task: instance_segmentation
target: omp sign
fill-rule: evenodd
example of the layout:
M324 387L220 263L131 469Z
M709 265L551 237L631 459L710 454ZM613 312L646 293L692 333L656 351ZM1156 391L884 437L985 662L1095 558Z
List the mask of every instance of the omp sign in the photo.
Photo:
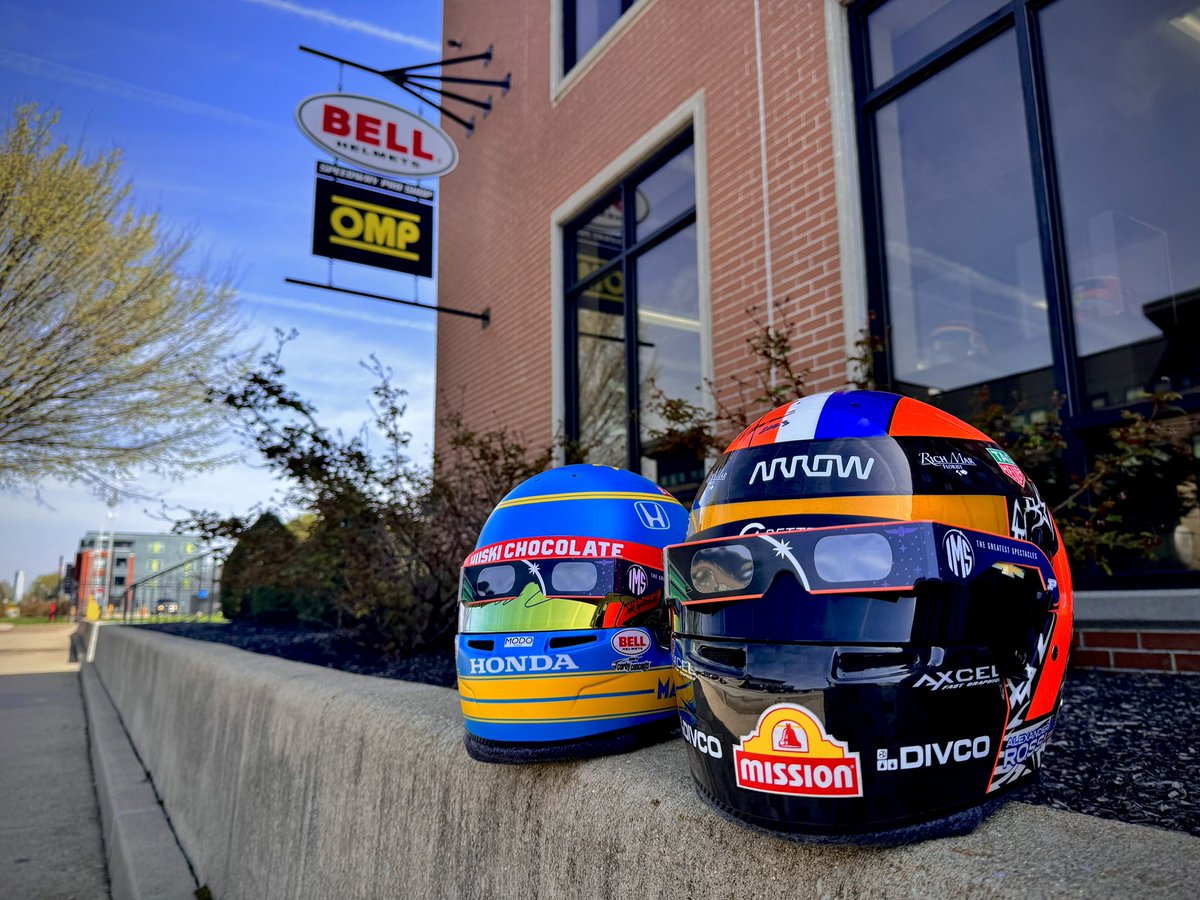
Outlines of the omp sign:
M403 259L418 260L420 255L407 250L408 246L421 239L420 216L398 211L335 194L331 198L336 205L330 213L329 226L333 233L329 240L340 245L391 253Z
M403 109L369 98L356 95L338 93L311 96L301 101L296 111L297 123L306 136L319 147L342 160L353 162L375 171L417 177L444 175L455 167L458 157L456 148L449 136L438 127Z
M768 793L814 797L862 797L862 787L859 752L849 752L847 744L826 733L821 721L805 707L791 704L775 704L762 714L754 731L743 737L734 750L734 766L737 785L742 788Z

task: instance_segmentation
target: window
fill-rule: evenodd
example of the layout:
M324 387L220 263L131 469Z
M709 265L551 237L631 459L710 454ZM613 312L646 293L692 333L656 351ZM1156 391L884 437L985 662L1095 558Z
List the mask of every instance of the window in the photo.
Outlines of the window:
M563 72L569 72L588 51L602 38L624 13L632 7L637 0L562 0L563 18Z
M1034 418L1059 402L1068 431L1080 437L1071 450L1080 469L1127 407L1159 388L1178 391L1185 409L1200 412L1200 197L1191 178L1200 123L1200 0L861 0L850 9L872 310L886 337L884 376L895 388L969 418L982 387L1002 403L1020 397ZM1165 546L1151 566L1166 583L1200 584L1200 513L1177 522L1132 522L1152 501L1126 511L1126 527L1156 531ZM1146 573L1144 561L1126 569L1133 585Z
M160 561L157 559L151 559L149 563L150 571L155 572L159 571L160 567Z
M628 468L653 478L666 487L684 490L702 477L702 463L695 455L666 448L655 438L665 425L658 411L664 399L680 399L702 406L701 327L697 262L694 153L690 131L635 171L565 229L567 330L567 429L585 461Z

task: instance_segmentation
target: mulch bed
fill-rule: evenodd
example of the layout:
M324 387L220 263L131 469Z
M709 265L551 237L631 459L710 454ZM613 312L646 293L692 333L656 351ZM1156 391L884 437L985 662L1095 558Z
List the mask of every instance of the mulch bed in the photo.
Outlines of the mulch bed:
M1047 751L1040 783L1021 794L1023 801L1109 819L1200 835L1200 676L1075 670L1069 673L1059 721ZM380 655L361 644L351 630L319 631L239 624L220 626L184 623L142 626L185 637L216 641L252 651L362 674L453 687L456 680L453 648L401 658Z

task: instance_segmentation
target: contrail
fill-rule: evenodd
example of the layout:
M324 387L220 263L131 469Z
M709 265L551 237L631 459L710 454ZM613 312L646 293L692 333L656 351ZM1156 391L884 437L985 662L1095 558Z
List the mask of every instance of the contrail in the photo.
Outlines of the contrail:
M275 123L245 115L234 111L136 85L96 73L67 66L0 47L0 66L31 76L60 82L135 101L147 103L183 113L198 115L224 122L260 129L274 130L280 127Z
M246 2L264 6L277 10L316 20L335 27L350 31L355 31L385 40L414 47L439 54L441 48L439 44L422 38L388 29L362 20L341 16L329 10L306 7L288 0L242 0Z

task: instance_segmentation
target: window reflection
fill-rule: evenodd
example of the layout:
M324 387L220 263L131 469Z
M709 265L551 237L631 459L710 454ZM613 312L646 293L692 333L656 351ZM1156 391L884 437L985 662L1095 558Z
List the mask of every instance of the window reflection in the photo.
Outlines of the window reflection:
M629 9L634 0L563 0L566 15L563 21L569 30L565 44L564 70L569 71L608 31L617 21L625 10Z
M627 466L626 428L627 413L625 371L624 322L622 313L581 307L578 314L577 372L579 431L578 438L585 462L622 467Z
M1010 32L881 109L876 115L895 377L907 391L927 397L959 390L946 406L966 412L975 386L1008 377L1025 396L1048 396L1044 376L1051 363L1048 321L1015 41Z
M1050 109L1066 239L1072 310L1088 407L1101 408L1125 404L1159 388L1183 391L1194 389L1200 379L1200 355L1193 351L1200 324L1200 196L1193 176L1200 133L1200 37L1175 22L1186 22L1194 0L1145 0L1134 5L1118 0L1060 0L1041 13Z
M893 0L871 14L868 21L873 82L877 87L919 61L1003 6L1007 0Z
M623 216L619 194L613 196L601 210L573 231L575 250L574 282L581 281L610 261L620 256L623 245ZM609 286L606 290L610 293L621 293L623 288Z
M659 454L654 444L654 435L667 425L660 412L663 400L680 399L699 406L702 401L701 353L695 225L686 228L638 258L636 273L639 296L638 331L639 335L640 433L648 454L643 460L643 473L665 476L655 466L685 466L686 472L671 472L675 475L691 474L695 461L691 456L684 464L680 459L663 460L670 452Z
M694 149L690 146L666 163L663 167L640 183L636 189L636 238L641 240L694 206L695 196Z

